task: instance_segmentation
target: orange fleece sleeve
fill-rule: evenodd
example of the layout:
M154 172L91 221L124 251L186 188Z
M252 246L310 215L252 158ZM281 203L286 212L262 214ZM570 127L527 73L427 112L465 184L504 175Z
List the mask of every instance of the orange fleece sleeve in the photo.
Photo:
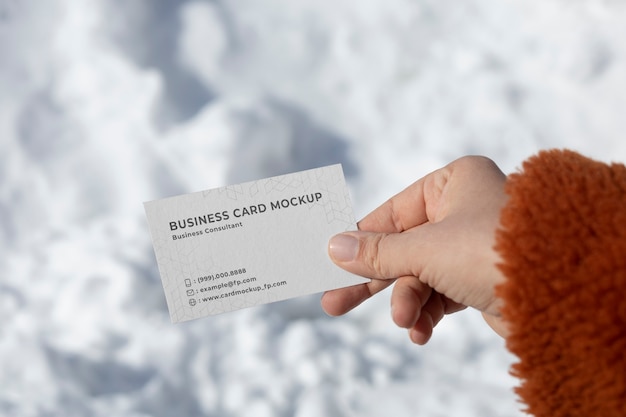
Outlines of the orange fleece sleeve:
M592 416L613 417L626 417L626 167L620 163L610 165L591 160L571 151L551 150L542 152L526 161L521 171L509 176L505 189L510 198L501 215L501 229L497 232L496 249L502 257L501 269L507 280L497 288L497 294L505 301L501 313L509 326L510 334L506 341L508 349L519 358L510 371L522 381L516 390L529 413L538 417Z

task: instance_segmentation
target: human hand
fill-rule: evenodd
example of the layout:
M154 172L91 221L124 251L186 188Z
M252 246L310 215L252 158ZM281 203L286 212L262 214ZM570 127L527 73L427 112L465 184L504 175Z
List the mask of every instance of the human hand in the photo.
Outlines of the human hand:
M371 283L325 292L321 301L323 309L332 316L344 314L368 298L395 282L391 297L392 318L398 326L409 329L409 337L414 343L425 344L431 336L434 327L444 316L471 306L481 311L488 324L500 335L506 335L506 329L499 317L495 286L504 279L497 266L499 258L493 248L501 209L507 200L504 191L505 176L491 160L483 157L470 156L461 158L419 180L380 206L358 223L359 232L347 232L334 236L329 243L329 255L337 265L355 274L371 278Z

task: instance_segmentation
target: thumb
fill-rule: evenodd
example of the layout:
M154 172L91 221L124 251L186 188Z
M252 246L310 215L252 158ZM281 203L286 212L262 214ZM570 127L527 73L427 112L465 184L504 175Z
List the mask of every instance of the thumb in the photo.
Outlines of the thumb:
M406 233L380 233L356 231L342 233L332 237L329 242L329 254L331 258L337 265L350 272L366 277L376 279L393 279L403 276L419 276L421 268L419 258L425 259L423 256L417 256L420 252L420 239L416 239L414 232L411 237ZM425 244L423 249L427 250Z

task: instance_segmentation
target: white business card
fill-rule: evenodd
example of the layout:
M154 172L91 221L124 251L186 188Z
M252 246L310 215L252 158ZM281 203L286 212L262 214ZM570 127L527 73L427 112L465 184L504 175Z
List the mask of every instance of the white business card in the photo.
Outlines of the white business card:
M335 234L356 228L351 201L340 164L319 168L215 189L187 194L144 203L156 257L172 322L179 322L314 293L369 282L369 280L349 273L334 265L327 255L328 239Z

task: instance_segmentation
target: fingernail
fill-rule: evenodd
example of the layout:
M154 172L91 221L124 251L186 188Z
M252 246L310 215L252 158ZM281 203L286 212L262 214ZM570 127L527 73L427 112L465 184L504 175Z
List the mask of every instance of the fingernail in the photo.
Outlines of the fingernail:
M329 242L329 253L332 258L337 261L344 262L351 261L355 259L357 255L359 243L358 239L351 235L345 234L339 234L332 237Z

